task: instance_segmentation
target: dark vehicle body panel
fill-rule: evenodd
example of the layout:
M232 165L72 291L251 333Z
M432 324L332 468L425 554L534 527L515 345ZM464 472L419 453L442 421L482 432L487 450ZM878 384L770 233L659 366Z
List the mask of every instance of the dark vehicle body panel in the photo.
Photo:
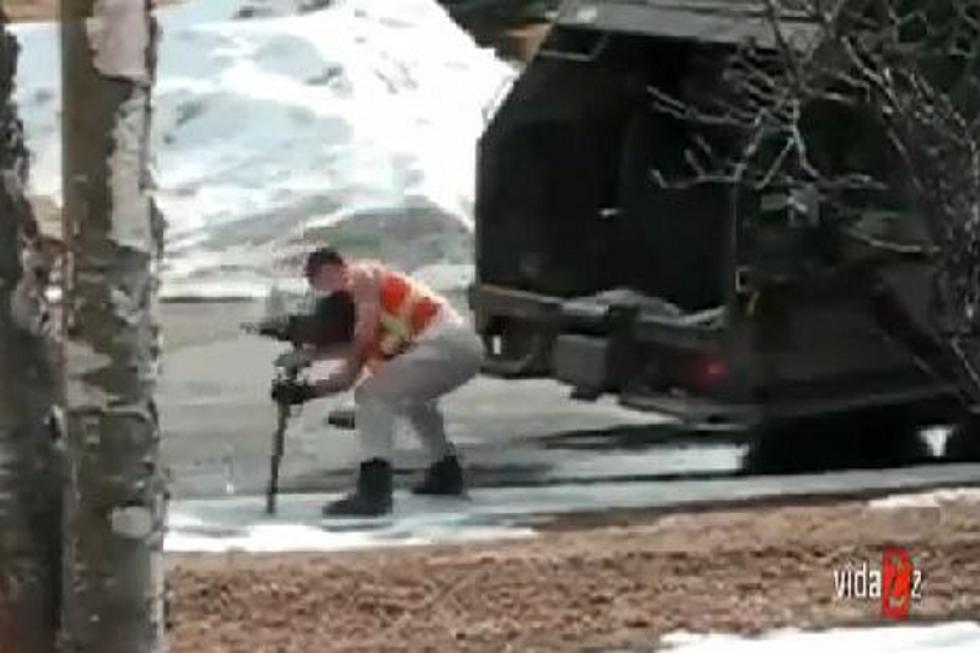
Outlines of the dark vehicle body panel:
M749 193L717 179L670 187L653 183L650 170L680 174L692 143L718 135L697 130L681 119L647 110L650 87L677 94L697 80L700 66L744 38L771 39L758 2L712 1L587 2L574 0L563 4L551 33L499 108L479 143L476 215L477 277L468 297L488 350L485 372L496 376L552 378L570 385L576 398L592 399L610 392L637 409L669 413L696 426L742 426L878 407L906 409L923 421L941 421L956 406L953 390L936 379L876 322L865 293L874 283L862 269L821 264L827 237L821 225L795 215L789 201L779 202L778 193ZM906 263L901 283L921 287L929 277L926 263ZM847 121L834 117L826 142L847 138ZM808 25L787 20L781 29L804 40L812 31ZM875 143L852 138L873 160Z

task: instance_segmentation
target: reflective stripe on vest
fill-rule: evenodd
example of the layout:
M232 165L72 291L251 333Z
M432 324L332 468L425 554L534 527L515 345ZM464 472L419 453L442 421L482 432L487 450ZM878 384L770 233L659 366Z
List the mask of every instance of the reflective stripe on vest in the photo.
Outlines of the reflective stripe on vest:
M420 284L397 272L386 271L381 281L380 300L379 330L377 341L372 348L373 358L378 362L389 359L407 349L430 323L440 309L439 299L429 290Z

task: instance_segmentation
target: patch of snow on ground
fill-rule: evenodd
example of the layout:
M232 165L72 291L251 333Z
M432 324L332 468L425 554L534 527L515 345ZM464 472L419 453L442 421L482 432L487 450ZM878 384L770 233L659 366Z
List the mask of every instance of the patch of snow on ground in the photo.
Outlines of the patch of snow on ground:
M672 653L824 653L828 651L874 653L974 653L980 650L980 624L969 622L954 622L945 624L922 626L909 625L886 627L833 629L821 632L776 631L759 638L747 638L720 634L700 635L676 633L665 636L662 641Z
M535 531L528 525L535 520L481 515L461 501L403 498L395 514L376 518L331 518L323 521L317 517L325 497L321 495L282 495L277 516L264 515L264 501L258 498L229 498L225 500L193 500L176 502L168 519L168 532L165 539L165 550L169 552L318 552L508 539L534 537Z
M956 503L980 503L980 488L950 488L927 492L895 494L869 501L868 506L873 509L887 510L892 509L915 508L937 508L945 504Z

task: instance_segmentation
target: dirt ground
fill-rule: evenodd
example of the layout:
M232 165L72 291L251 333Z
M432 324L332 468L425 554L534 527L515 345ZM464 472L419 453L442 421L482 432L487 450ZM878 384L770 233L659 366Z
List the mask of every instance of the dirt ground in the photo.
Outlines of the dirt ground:
M858 502L832 505L758 508L689 514L630 516L605 525L568 522L536 539L512 542L322 555L177 555L170 558L170 616L173 653L209 652L446 651L599 651L621 646L648 651L660 635L676 630L754 633L775 627L814 627L881 622L880 605L870 600L838 600L834 593L833 570L866 562L878 568L883 545L904 545L923 574L922 600L912 605L912 619L925 620L980 617L980 505L951 504L941 507L875 511Z

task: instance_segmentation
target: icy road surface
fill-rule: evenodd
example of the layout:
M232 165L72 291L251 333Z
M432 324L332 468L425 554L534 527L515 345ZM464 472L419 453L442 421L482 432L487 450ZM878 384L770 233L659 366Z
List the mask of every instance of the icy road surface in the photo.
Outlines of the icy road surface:
M393 515L370 519L323 519L318 516L322 503L339 495L308 494L280 496L278 515L271 517L264 515L264 497L242 497L177 501L172 505L165 548L169 551L315 552L444 543L534 536L534 527L567 513L600 513L611 509L673 507L679 505L705 503L721 505L769 497L805 496L911 488L977 480L977 464L939 467L933 466L877 471L856 471L778 477L659 482L608 482L589 486L571 483L539 487L476 488L467 500L420 498L399 492ZM948 490L911 495L925 504L948 499ZM975 500L976 491L961 490L964 500ZM908 495L891 502L914 503Z

